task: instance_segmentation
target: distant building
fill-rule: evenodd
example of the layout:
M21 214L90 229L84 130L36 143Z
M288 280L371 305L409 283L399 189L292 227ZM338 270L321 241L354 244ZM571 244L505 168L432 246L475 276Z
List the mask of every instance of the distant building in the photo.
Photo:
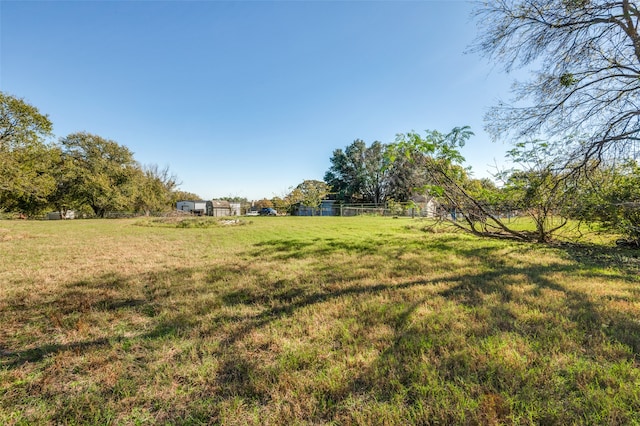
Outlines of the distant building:
M202 200L194 201L185 200L177 202L176 209L182 211L191 213L200 216L204 215L217 217L234 216L239 216L241 213L241 204L222 200L218 200L206 201Z
M176 209L182 211L191 213L198 216L206 215L211 216L213 209L212 202L203 200L193 201L186 200L184 201L178 201L176 205Z
M237 202L230 202L229 204L230 212L230 216L240 216L242 213L241 203Z
M241 216L241 203L235 202L231 202L224 200L212 200L212 216L220 217L225 216Z
M66 210L64 216L61 215L61 212L51 212L47 214L47 219L50 220L72 219L75 219L75 211L73 210Z
M419 211L414 212L415 216L419 216L432 218L436 216L438 204L434 198L426 195L415 195L411 197L411 201L418 207Z

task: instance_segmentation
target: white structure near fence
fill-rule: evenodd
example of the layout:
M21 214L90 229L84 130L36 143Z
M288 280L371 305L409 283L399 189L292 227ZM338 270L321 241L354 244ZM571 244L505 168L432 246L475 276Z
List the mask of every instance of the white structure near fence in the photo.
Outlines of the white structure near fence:
M432 218L436 217L438 204L434 198L429 196L423 195L414 195L411 200L420 211L415 214L424 217Z
M62 216L61 212L51 212L47 214L46 218L49 220L73 219L75 219L75 211L73 210L67 210L64 212L64 216Z
M241 216L241 204L224 200L212 200L212 216L220 217L227 216Z

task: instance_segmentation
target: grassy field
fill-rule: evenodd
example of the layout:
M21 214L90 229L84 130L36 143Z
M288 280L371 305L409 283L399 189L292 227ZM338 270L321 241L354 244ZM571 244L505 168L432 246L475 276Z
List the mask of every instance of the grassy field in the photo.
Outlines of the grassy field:
M410 219L258 217L246 221L214 224L204 221L185 226L170 221L136 220L83 220L46 222L0 221L0 424L426 424L640 424L640 263L638 253L603 247L554 247L479 239L453 232L423 232L424 223Z

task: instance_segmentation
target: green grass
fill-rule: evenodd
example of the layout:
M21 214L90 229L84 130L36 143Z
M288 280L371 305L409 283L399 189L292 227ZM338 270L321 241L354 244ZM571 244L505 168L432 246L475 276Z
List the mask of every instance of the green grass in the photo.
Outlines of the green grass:
M135 220L100 220L40 222L0 221L0 424L588 424L640 424L640 263L637 252L596 245L555 247L479 239L453 232L422 232L423 222L408 219L257 217L234 226L199 221L191 225Z

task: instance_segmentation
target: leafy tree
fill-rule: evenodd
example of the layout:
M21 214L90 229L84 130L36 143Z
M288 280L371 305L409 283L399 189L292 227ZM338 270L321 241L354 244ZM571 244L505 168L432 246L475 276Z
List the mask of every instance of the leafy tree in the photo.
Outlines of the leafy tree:
M229 195L230 196L221 197L218 199L231 202L238 203L245 205L249 203L248 199L245 197Z
M76 133L63 138L58 145L45 141L51 134L52 125L48 118L23 100L0 92L0 209L7 209L32 215L54 206L64 218L67 208L79 209L89 206L97 216L102 216L109 210L135 209L147 212L168 207L174 203L176 178L168 172L168 168L161 169L157 166L139 167L129 149L114 142L88 133Z
M289 188L289 192L282 196L276 196L271 200L275 209L279 212L286 212L290 214L294 214L296 207L296 205L304 203L305 199L305 195L301 189L300 184L296 187ZM329 195L327 192L327 196Z
M51 172L56 181L55 189L48 198L50 204L56 211L60 212L61 218L65 218L68 210L80 210L87 206L82 201L77 199L74 191L74 187L76 183L78 172L75 168L75 164L72 158L64 153L60 147L58 147L59 155L59 160Z
M42 144L44 139L51 135L52 124L47 116L40 113L37 108L27 103L22 99L17 98L0 91L0 151L5 152L20 147Z
M627 158L635 153L640 134L640 112L637 107L640 94L640 36L637 30L640 14L637 1L567 0L494 0L477 2L476 14L481 30L481 36L472 49L482 53L500 63L508 71L523 66L540 66L532 80L515 84L515 105L499 104L487 114L487 128L497 137L511 138L516 141L529 140L537 134L563 144L564 155L562 163L556 165L577 170L596 165L603 159L612 157ZM585 135L584 139L568 139L569 135Z
M387 188L387 199L391 199L398 202L405 202L409 201L411 197L417 193L424 193L423 189L427 183L429 178L427 174L426 163L428 159L424 154L412 148L408 145L397 145L387 146L385 150L385 156L387 160L385 164L386 170ZM394 157L394 161L388 161L391 155Z
M600 167L594 170L585 184L581 186L577 192L575 203L567 207L572 216L583 220L599 222L608 229L621 234L625 237L619 243L636 247L640 247L640 166L637 162L633 161L610 167Z
M387 159L385 156L385 146L381 142L375 141L372 145L365 150L364 154L363 171L361 183L361 189L363 200L372 202L376 204L384 203L388 195L388 176Z
M362 201L362 188L364 177L364 164L365 152L367 148L364 141L357 139L344 150L340 149L334 150L333 155L330 160L331 164L330 168L325 175L324 180L328 184L338 200L349 202L358 201Z
M331 164L330 168L325 175L324 179L335 195L336 199L347 202L360 202L383 203L388 194L388 184L385 151L385 145L380 142L376 141L368 148L363 140L357 139L344 150L340 149L335 150L330 160Z
M381 204L389 200L404 202L408 201L413 194L415 189L424 185L425 177L419 165L420 161L420 154L416 152L406 155L397 155L394 162L390 162L387 153L388 145L376 141L368 148L364 141L357 139L344 150L340 149L335 150L331 159L331 166L324 178L337 200L354 203L372 203ZM410 162L407 157L412 157Z
M477 200L483 205L495 212L508 213L515 209L512 204L508 199L505 192L502 188L497 187L495 182L488 178L476 179L466 177L464 184L464 188L473 198Z
M273 208L274 206L271 200L264 198L260 200L259 200L254 203L254 206L259 209L264 208Z
M500 174L505 183L503 191L511 208L519 210L532 218L536 226L536 239L541 242L549 241L553 234L568 223L567 207L573 204L579 187L582 183L581 176L570 173L568 169L562 170L557 170L555 165L563 156L562 152L557 152L556 146L543 141L519 142L515 148L508 152L508 156L512 161L518 164L519 168Z
M135 178L137 181L135 198L134 202L136 210L144 212L147 216L153 211L162 211L170 209L173 204L173 192L179 184L176 176L170 173L169 166L162 168L155 164L145 166L138 170Z
M389 147L389 161L396 162L401 154L411 161L413 153L419 153L421 159L425 162L421 165L424 173L430 179L423 189L430 195L437 199L441 207L446 213L443 218L458 228L477 235L524 240L528 240L532 238L529 233L509 228L485 201L474 196L474 189L469 187L467 171L462 166L464 159L459 150L473 134L468 127L458 127L446 134L434 130L426 131L424 137L415 132L398 135L394 144Z
M30 214L34 214L43 209L47 203L47 198L55 188L55 181L49 172L57 161L58 153L56 148L46 143L46 139L51 136L52 125L47 116L40 113L38 109L19 98L0 92L0 208L15 210Z
M194 200L202 200L202 198L197 194L186 191L178 190L177 189L172 191L171 196L171 203L175 208L175 206L178 201Z
M292 209L294 205L302 199L300 192L296 190L292 190L291 192L283 196L276 196L271 199L274 208L280 213L292 213Z
M71 165L68 177L69 181L66 196L82 204L86 204L91 207L95 215L102 217L110 210L121 210L134 208L139 172L139 166L135 161L132 153L128 148L113 141L88 133L83 132L71 134L61 140L64 155Z
M329 187L325 182L316 180L305 180L292 191L290 198L293 203L299 203L304 206L310 207L314 209L318 208L323 200L326 198L330 191Z
M0 160L1 168L0 173L5 184L0 192L0 206L7 210L23 213L30 216L43 212L50 204L50 200L56 189L56 180L53 173L56 169L60 161L60 150L54 146L35 143L25 147L17 147L9 153L0 153Z
M290 205L287 201L286 197L282 198L278 196L274 196L271 200L274 209L279 212L288 212L290 207Z

